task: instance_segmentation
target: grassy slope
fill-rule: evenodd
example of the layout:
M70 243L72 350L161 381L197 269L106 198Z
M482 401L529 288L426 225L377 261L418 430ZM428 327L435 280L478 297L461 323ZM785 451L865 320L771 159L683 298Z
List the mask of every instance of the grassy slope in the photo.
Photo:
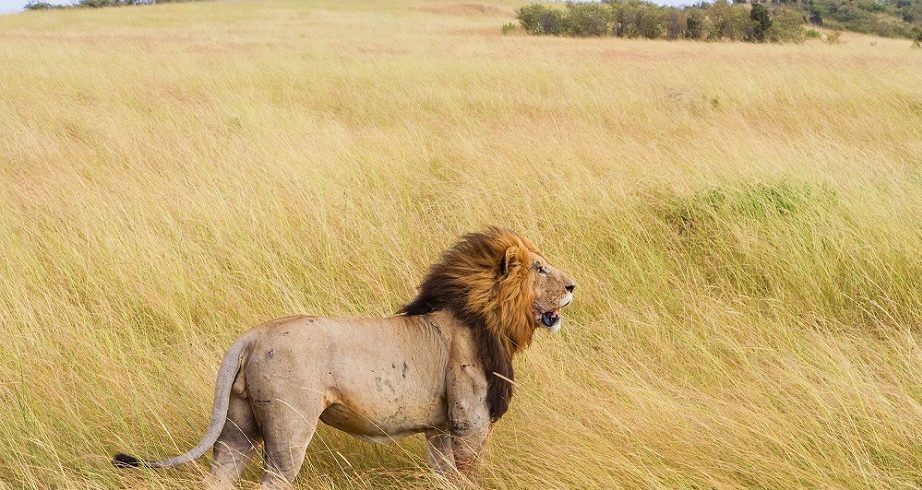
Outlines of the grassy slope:
M606 487L892 487L921 485L922 449L922 283L922 53L903 41L847 36L843 45L708 44L499 36L507 5L486 10L439 3L372 8L371 2L272 2L209 3L0 16L0 405L0 487L192 487L203 466L156 473L115 473L106 462L114 449L161 456L189 447L201 437L209 409L213 375L224 347L247 326L294 311L331 315L385 315L409 297L427 264L458 234L493 222L510 226L532 236L553 262L571 271L581 285L561 336L541 336L517 365L521 385L509 415L497 426L481 484L489 488ZM375 447L323 429L312 446L301 478L305 487L367 488L386 485L428 485L420 440Z

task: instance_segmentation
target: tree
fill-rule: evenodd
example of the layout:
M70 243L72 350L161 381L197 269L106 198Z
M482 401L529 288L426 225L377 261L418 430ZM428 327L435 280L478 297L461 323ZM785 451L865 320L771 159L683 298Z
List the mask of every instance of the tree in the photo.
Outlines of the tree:
M609 27L612 10L598 3L567 3L567 10L571 34L578 36L602 36L609 33Z
M806 34L802 26L803 18L802 14L795 9L784 7L779 7L772 10L771 24L766 34L767 40L771 42L800 42L804 40Z
M517 18L525 31L531 34L543 34L560 35L564 30L564 19L563 12L546 6L541 4L531 4L520 8L517 12Z
M760 4L754 4L750 12L750 18L753 22L752 31L752 39L759 42L764 42L772 23L768 10Z
M703 16L697 8L688 14L686 21L685 37L691 39L700 40L704 31L704 27Z

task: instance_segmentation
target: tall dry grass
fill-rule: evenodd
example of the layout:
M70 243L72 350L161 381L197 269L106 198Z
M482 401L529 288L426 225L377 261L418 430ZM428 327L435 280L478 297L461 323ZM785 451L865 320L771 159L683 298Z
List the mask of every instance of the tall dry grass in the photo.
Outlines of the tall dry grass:
M387 315L410 297L425 268L458 234L490 224L509 225L534 239L552 262L572 272L581 286L559 337L541 335L516 365L521 384L509 413L495 431L480 482L486 488L910 488L922 484L922 54L906 42L845 35L846 44L760 45L548 38L499 35L511 5L274 1L205 3L132 8L31 13L0 17L0 486L11 488L192 488L206 464L162 472L117 472L107 464L114 449L160 457L186 449L200 438L207 423L214 372L224 348L247 326L295 311L326 315ZM311 446L300 484L306 489L430 486L420 439L375 447L324 428Z

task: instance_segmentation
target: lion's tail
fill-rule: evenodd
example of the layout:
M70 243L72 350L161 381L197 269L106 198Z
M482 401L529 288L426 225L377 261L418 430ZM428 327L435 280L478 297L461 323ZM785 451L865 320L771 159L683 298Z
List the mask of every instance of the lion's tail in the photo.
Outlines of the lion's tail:
M244 335L233 344L223 358L217 376L211 422L207 433L196 447L181 455L163 460L141 460L135 457L121 453L116 454L111 461L116 468L129 468L146 467L155 468L170 467L189 462L201 456L216 442L222 431L227 416L231 389L241 364L241 356L250 343L250 335Z

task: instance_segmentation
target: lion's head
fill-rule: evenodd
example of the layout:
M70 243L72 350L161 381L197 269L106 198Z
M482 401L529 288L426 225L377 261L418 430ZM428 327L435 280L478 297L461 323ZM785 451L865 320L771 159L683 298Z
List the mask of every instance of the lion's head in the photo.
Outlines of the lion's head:
M572 302L575 283L568 275L550 265L531 242L506 229L492 227L483 232L469 234L443 253L441 259L429 269L414 300L399 310L405 315L421 315L446 308L473 329L479 346L479 354L490 383L489 403L494 420L506 410L513 386L505 380L495 381L493 374L512 380L511 356L530 344L535 330L541 326L557 333L563 323L558 311Z

